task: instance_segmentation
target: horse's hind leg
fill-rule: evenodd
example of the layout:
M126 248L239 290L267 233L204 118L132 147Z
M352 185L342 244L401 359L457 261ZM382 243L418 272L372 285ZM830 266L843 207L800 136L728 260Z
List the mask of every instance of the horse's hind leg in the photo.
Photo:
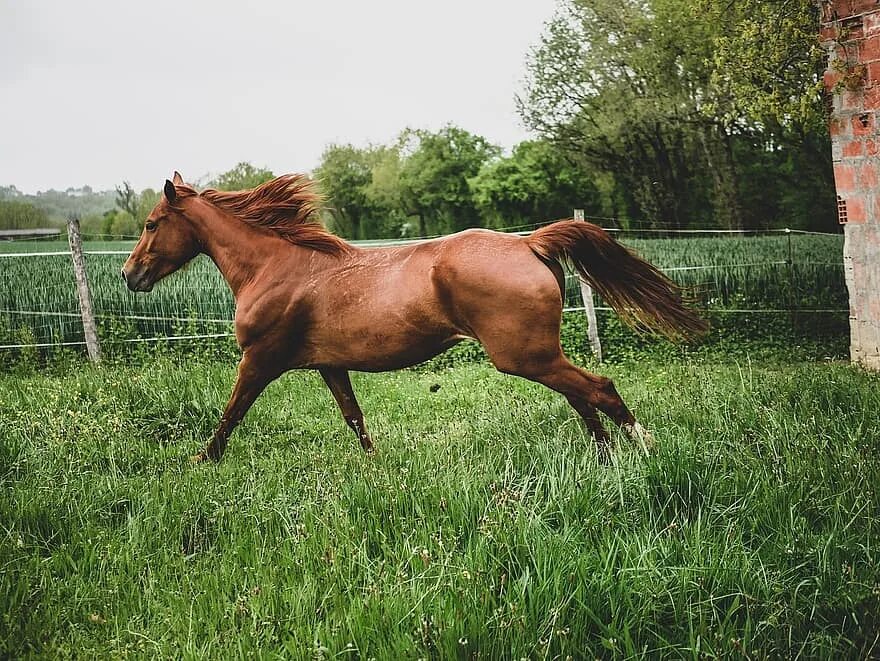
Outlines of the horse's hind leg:
M574 410L581 416L589 430L598 440L605 441L609 439L608 433L599 418L597 409L591 405L584 399L580 397L570 396L565 397Z
M630 436L644 445L646 450L654 443L649 432L639 424L618 393L611 379L590 373L572 364L561 354L542 369L537 369L534 374L525 376L565 395L589 426L590 422L571 399L580 400L589 408L593 408L594 416L596 408L604 413Z
M366 428L362 412L357 401L351 385L349 374L346 370L330 368L326 368L319 370L322 376L338 404L344 418L349 427L354 431L363 449L368 452L372 450L373 446L371 438Z
M597 410L605 414L618 426L624 429L629 435L638 437L647 445L651 441L650 436L636 420L618 393L611 379L590 373L571 364L560 351L552 358L524 355L516 356L505 353L490 355L499 370L526 378L542 384L564 395L572 407L576 410L595 437L601 453L607 445L608 435L597 416Z

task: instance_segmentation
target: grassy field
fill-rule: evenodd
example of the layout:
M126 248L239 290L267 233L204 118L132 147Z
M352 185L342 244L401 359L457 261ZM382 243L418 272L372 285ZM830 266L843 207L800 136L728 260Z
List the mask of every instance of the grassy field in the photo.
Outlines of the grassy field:
M356 376L355 383L379 448L376 456L363 455L315 374L292 374L272 385L237 432L222 465L191 467L184 461L209 437L232 383L232 364L159 359L140 367L112 364L0 375L0 596L0 657L226 657L384 659L413 658L867 658L880 651L880 379L838 363L790 365L648 363L606 370L635 411L659 438L658 451L648 458L623 443L610 465L601 465L563 398L530 383L497 374L486 365Z

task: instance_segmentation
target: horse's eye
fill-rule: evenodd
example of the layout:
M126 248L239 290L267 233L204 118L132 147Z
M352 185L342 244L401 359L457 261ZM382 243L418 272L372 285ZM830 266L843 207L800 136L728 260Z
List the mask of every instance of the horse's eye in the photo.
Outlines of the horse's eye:
M145 225L145 229L150 232L155 231L157 227L157 223L152 221L148 221Z

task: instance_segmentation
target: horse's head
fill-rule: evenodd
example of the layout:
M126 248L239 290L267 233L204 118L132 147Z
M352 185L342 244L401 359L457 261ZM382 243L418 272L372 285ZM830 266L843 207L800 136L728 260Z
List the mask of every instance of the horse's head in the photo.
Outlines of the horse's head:
M122 276L130 290L147 292L151 290L156 282L180 268L201 252L200 242L191 222L187 219L182 207L183 199L178 193L176 185L183 185L183 178L175 171L173 181L166 180L162 198L148 216L139 240L122 269Z

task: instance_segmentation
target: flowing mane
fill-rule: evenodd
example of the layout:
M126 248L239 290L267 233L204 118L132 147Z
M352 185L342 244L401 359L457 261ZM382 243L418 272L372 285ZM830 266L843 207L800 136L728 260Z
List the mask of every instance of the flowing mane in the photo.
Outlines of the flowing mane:
M349 250L349 244L325 229L317 219L322 200L321 196L316 190L314 181L301 174L287 174L275 178L252 189L231 192L206 189L199 193L187 186L177 185L178 192L185 196L195 194L246 222L269 228L291 243L327 253L343 253Z

